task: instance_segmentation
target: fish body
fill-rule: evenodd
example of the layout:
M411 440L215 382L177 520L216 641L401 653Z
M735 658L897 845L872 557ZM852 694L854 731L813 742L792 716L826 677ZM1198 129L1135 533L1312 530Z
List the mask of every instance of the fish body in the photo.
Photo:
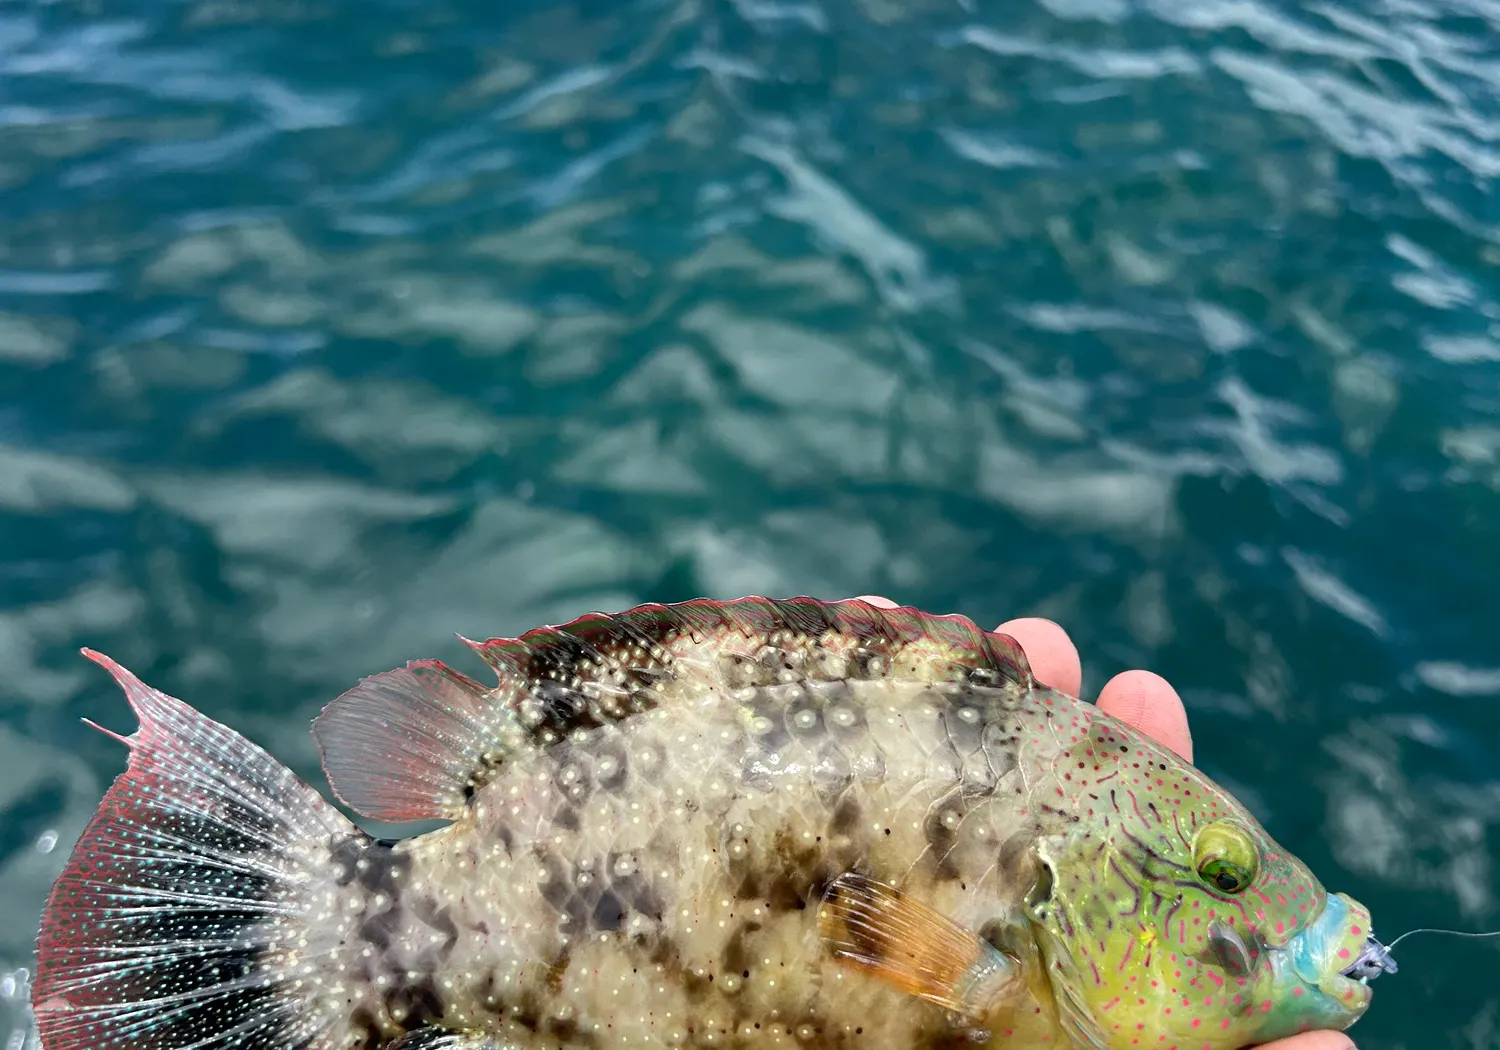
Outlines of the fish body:
M1368 914L1280 848L1238 802L1179 757L1094 707L1035 682L1020 646L967 620L849 602L749 599L640 608L472 646L500 675L492 687L426 660L364 680L324 709L313 728L334 793L354 811L384 821L445 820L441 829L395 842L373 839L261 749L94 653L122 684L140 720L128 763L69 859L44 913L33 999L44 1050L180 1050L789 1047L895 1050L959 1046L1228 1050L1309 1028L1347 1028L1369 1005L1369 988L1342 973L1370 944Z

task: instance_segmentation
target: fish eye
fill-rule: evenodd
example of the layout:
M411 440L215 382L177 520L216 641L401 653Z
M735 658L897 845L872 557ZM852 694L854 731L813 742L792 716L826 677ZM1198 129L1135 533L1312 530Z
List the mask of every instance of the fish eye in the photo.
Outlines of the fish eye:
M1231 894L1239 894L1249 887L1258 873L1258 856L1254 843L1242 828L1227 822L1219 822L1205 826L1195 838L1193 844L1195 866L1200 878L1218 890Z

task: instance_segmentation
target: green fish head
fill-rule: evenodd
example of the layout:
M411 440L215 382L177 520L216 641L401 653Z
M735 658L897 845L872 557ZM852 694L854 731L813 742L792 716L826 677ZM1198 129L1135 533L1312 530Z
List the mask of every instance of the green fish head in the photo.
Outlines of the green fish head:
M1371 945L1369 911L1346 895L1330 895L1305 864L1278 845L1244 806L1172 751L1099 714L1085 737L1064 755L1057 774L1084 785L1077 817L1038 848L1045 872L1028 901L1029 918L1043 956L1061 1022L1081 1047L1120 1048L1172 1045L1199 1050L1232 1050L1308 1030L1349 1028L1368 1008L1371 992L1366 982L1347 975Z

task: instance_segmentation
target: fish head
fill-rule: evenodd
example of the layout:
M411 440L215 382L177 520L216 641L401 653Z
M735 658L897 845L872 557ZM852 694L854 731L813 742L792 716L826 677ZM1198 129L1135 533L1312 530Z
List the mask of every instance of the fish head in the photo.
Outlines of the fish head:
M1077 807L1056 833L1038 840L1039 879L1027 899L1026 911L1046 966L1060 1022L1080 1046L1104 1048L1167 1045L1223 1050L1258 1044L1307 1030L1345 1030L1365 1012L1372 996L1366 980L1390 960L1371 935L1369 911L1348 896L1329 893L1307 865L1281 847L1239 801L1172 751L1100 714L1087 737L1052 770L1085 781Z

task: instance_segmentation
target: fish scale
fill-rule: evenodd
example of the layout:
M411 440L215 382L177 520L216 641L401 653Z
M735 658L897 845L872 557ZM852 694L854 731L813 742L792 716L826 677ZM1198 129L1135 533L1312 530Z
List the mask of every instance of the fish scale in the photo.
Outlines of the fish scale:
M312 727L334 794L358 813L386 821L442 819L441 829L391 843L368 837L263 751L105 659L141 719L128 764L72 854L45 913L33 996L45 1050L352 1048L852 1047L889 1050L951 1045L1228 1048L1308 1027L1345 1027L1365 1010L1369 989L1340 972L1365 950L1369 917L1353 900L1328 894L1233 798L1175 755L1091 706L1035 682L1020 646L965 619L847 602L754 599L649 606L470 645L499 675L491 687L429 660L365 679L327 707ZM198 945L215 946L229 968L209 973L189 961ZM141 925L118 902L151 891ZM152 995L150 977L189 974Z

